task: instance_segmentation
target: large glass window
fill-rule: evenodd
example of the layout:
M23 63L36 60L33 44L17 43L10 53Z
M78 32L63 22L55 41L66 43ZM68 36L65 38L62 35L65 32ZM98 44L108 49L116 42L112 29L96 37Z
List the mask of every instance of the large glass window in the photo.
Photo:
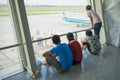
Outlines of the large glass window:
M2 79L10 76L20 72L22 71L22 66L21 68L20 60L18 59L20 59L18 54L19 52L19 48L17 47L13 48L11 48L3 50L0 50L0 79Z
M7 0L0 0L0 47L4 47L9 45L16 44L15 38L14 35L13 27L11 22L11 18L9 14L9 10L7 9L9 9L7 4Z
M65 0L56 1L54 0L38 0L37 2L33 0L24 0L26 7L27 15L30 29L31 35L33 39L36 39L38 36L42 38L45 37L43 38L50 36L54 34L61 34L71 31L75 31L87 28L91 27L89 26L91 25L87 24L87 20L89 20L86 14L85 7L87 4L87 0L69 0L71 1ZM86 23L85 21L86 19ZM89 21L88 22L89 24Z
M89 18L87 17L86 12L85 6L87 5L88 1L88 0L57 0L59 1L53 0L36 0L38 1L30 0L24 0L26 8L27 15L30 31L32 40L39 40L45 38L50 37L55 34L64 34L68 32L78 31L81 30L85 29L90 28ZM41 55L44 51L48 50L53 46L54 46L51 41L51 39L47 40L41 41L37 43L35 43L33 44L35 53L36 53L36 56L41 56ZM65 41L63 41L61 42L66 42L66 40L64 40L66 37L62 37L60 38Z
M10 12L7 0L0 0L0 48L6 47L17 44L17 41L16 40L14 28L12 23L12 19L10 15ZM22 70L21 63L19 59L20 59L19 56L19 51L18 47L13 47L11 48L0 50L0 79L3 78L4 78L17 73L21 71Z

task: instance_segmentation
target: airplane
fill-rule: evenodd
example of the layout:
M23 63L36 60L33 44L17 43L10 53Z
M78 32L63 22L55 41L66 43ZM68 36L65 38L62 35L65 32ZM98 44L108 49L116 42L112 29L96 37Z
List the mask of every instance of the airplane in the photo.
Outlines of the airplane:
M78 24L77 25L77 27L82 26L89 26L90 24L90 20L85 20L73 18L66 17L65 13L63 12L64 17L63 20L69 22Z

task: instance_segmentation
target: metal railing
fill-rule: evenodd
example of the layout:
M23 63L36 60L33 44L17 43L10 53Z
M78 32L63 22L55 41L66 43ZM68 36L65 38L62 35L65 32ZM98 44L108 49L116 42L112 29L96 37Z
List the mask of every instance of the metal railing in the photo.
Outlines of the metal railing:
M4 47L0 48L0 50L2 50L14 47L20 46L26 44L24 43L18 43L20 44L16 44ZM77 33L82 32L93 28L90 28L82 30L71 32L75 34L75 39L77 39ZM33 40L32 43L33 43L46 40L51 39L53 37L48 37L46 38L45 38L37 40ZM60 37L63 36L64 36L68 33L63 34L59 35Z

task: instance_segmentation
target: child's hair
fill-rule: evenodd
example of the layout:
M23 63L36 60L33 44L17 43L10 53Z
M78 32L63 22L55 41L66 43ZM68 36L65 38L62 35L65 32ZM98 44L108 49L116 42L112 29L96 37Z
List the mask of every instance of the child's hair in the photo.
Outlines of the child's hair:
M92 31L90 30L86 30L86 35L88 36L92 36Z
M86 8L86 10L91 10L92 9L90 5L87 5Z
M68 34L67 32L67 38L70 43L71 40L75 40L74 39L73 33L69 32Z
M52 40L54 44L59 44L61 41L59 35L54 35L53 37L52 35Z

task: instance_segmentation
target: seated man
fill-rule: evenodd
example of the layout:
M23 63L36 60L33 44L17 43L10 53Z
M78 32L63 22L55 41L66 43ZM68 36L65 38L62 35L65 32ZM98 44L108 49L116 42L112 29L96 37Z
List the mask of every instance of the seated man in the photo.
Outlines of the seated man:
M52 38L53 43L56 45L56 46L51 49L51 50L44 53L43 56L47 59L41 63L49 65L53 66L61 73L68 71L72 64L73 58L72 53L69 47L66 43L61 43L60 37L58 35L54 35ZM57 55L58 57L58 59L55 58L57 57L53 55Z
M86 39L87 40L83 41L82 42L84 49L86 46L88 50L91 54L98 55L101 49L101 45L99 40L95 35L94 37L91 30L87 30L86 33Z
M73 61L72 65L75 65L81 62L82 58L82 51L80 43L76 40L74 38L73 33L68 33L67 36L67 38L69 42L68 44L72 52L73 56Z

